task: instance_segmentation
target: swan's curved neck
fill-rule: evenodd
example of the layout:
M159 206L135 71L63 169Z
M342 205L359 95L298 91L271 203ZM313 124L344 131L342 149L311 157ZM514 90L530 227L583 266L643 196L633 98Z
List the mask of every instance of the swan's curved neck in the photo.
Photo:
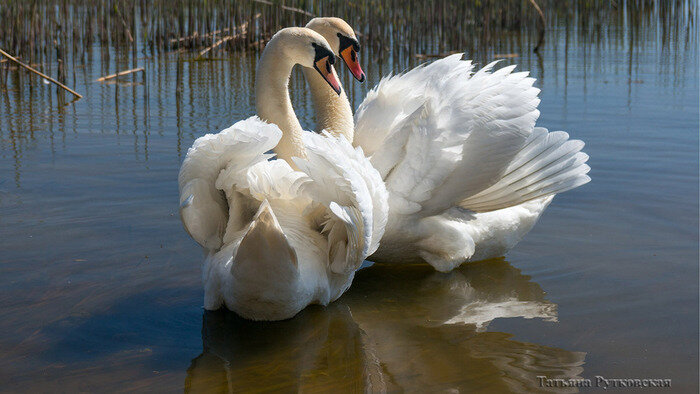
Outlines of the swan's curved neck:
M353 141L354 131L354 125L352 111L349 101L343 88L339 96L316 71L310 68L303 68L304 75L310 87L312 99L316 114L317 120L316 130L320 131L325 129L335 136L344 135L351 142Z
M275 124L281 129L283 136L274 150L278 157L285 160L294 168L297 167L291 162L291 157L298 157L305 158L306 155L302 141L302 128L294 112L289 95L288 84L294 63L283 51L283 44L273 39L266 46L258 63L255 82L256 108L258 115L262 120Z

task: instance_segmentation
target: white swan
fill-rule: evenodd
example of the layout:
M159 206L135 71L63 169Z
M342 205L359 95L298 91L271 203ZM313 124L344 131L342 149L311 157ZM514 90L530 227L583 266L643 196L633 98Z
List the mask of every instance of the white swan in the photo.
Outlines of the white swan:
M387 193L379 175L359 149L355 150L346 139L303 132L291 105L288 89L289 76L295 64L315 68L330 86L340 87L332 65L334 57L327 42L318 34L306 28L287 28L278 32L267 45L259 61L256 76L256 104L258 115L239 122L217 134L209 134L197 139L187 153L179 175L181 216L185 229L208 253L202 270L205 293L204 308L212 310L224 305L244 317L256 320L279 320L291 317L311 303L326 304L338 298L350 285L355 271L366 257L376 250L387 220ZM273 148L278 158L266 153Z
M551 132L535 125L538 116L539 92L526 72L513 73L514 65L493 72L493 62L475 73L471 62L460 60L461 55L453 55L399 75L384 78L368 94L353 117L349 103L344 93L335 96L319 76L305 69L317 112L317 129L325 129L336 135L343 135L362 148L381 175L389 192L389 221L379 249L369 259L373 261L407 263L425 261L440 271L449 271L465 262L501 256L518 243L534 225L555 194L569 190L589 182L587 155L580 151L584 145L582 141L570 139L564 131ZM306 25L322 35L360 81L365 80L357 59L359 44L351 27L340 18L315 18Z

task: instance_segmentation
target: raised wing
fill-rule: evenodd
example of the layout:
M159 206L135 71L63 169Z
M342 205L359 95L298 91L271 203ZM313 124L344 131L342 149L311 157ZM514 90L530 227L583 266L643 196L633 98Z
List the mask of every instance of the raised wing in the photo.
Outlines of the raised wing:
M369 94L356 113L356 144L372 155L371 160L386 182L390 195L390 207L392 214L410 215L419 212L421 216L435 215L457 205L479 209L518 203L523 198L499 199L498 204L472 205L460 203L464 201L484 203L487 201L473 198L496 184L506 175L516 170L511 165L517 157L526 158L528 154L519 154L532 142L531 138L538 115L539 89L533 87L534 79L524 72L513 73L514 65L493 71L494 62L474 73L471 62L460 60L461 55L453 55L403 74L383 79ZM526 199L538 193L531 189L523 195ZM549 194L564 188L541 189ZM576 166L584 163L583 156L578 156ZM521 171L519 179L526 183L527 179ZM581 184L581 179L568 184Z
M217 179L224 168L232 174L241 173L258 163L266 161L272 155L264 153L273 148L278 142L282 134L277 126L263 122L258 117L250 117L216 134L208 134L197 139L189 150L180 170L178 179L180 194L180 215L185 229L195 241L208 250L215 250L221 247L225 230L229 221L229 205L224 194L216 186Z
M585 144L579 140L569 140L569 135L562 131L549 132L544 128L536 127L522 148L508 166L502 178L492 186L460 202L461 207L477 212L487 212L520 204L547 195L560 193L582 185L590 181L589 172L590 168L586 163L588 155L580 151Z

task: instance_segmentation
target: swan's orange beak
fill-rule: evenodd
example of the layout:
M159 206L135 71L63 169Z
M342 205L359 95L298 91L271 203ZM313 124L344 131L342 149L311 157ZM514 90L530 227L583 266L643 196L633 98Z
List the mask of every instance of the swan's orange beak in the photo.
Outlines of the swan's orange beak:
M321 75L337 94L340 95L341 91L341 87L336 73L329 56L326 56L319 59L314 62L314 67Z
M341 51L340 55L343 59L346 64L353 75L359 82L364 82L365 78L365 75L359 63L358 55L356 51L353 46L349 46Z

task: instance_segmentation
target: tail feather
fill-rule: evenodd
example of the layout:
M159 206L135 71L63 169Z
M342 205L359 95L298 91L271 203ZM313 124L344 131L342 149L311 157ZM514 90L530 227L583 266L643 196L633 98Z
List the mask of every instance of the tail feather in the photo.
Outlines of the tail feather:
M262 282L265 286L271 278L282 278L297 275L298 269L298 260L296 252L287 238L277 218L268 201L264 200L261 204L239 245L234 256L231 271L236 276L247 279L238 283L255 286Z
M559 131L550 133L545 128L536 128L521 150L507 168L503 177L495 184L479 193L460 202L461 207L477 212L487 212L520 204L533 199L563 192L582 185L590 181L590 177L586 175L590 169L586 162L589 156L581 151L584 145L583 141L575 140L570 140L567 133Z

